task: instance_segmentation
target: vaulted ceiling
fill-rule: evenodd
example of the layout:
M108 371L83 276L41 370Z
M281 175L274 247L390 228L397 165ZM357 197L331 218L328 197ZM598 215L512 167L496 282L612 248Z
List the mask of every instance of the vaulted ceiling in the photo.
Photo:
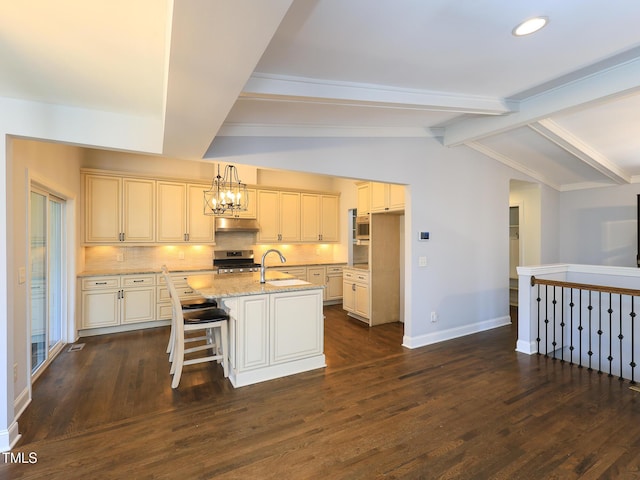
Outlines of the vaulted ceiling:
M91 0L32 0L21 2L3 0L0 18L0 96L37 103L63 105L85 111L109 112L157 120L159 141L153 152L180 158L202 158L214 149L216 136L435 137L446 147L468 146L560 190L640 182L640 6L640 2L589 0L481 0L470 2L443 0ZM540 14L549 18L548 26L533 35L515 38L511 31L521 21Z

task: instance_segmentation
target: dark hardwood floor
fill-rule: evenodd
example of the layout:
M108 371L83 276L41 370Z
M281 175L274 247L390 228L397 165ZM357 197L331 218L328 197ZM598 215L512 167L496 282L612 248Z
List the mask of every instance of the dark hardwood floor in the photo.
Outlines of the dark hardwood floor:
M22 439L12 453L17 460L24 453L25 464L0 461L0 479L140 478L335 479L409 478L520 479L565 479L640 478L640 393L630 390L628 383L542 357L515 353L515 327L504 327L413 350L400 347L403 331L399 323L370 328L345 316L339 305L325 308L327 368L233 390L217 365L204 364L187 367L178 390L171 390L166 350L167 328L81 339L86 345L82 351L62 353L34 385L33 401L19 420Z

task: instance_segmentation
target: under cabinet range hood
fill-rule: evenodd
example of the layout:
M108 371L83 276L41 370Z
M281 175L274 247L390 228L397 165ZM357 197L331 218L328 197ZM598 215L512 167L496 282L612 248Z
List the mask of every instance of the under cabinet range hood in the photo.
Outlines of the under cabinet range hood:
M259 231L259 225L256 219L229 217L216 217L215 222L215 229L216 233L223 232L255 232Z

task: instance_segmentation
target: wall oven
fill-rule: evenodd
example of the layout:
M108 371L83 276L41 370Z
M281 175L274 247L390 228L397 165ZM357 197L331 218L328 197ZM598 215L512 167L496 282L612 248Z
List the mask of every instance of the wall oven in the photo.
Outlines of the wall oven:
M356 241L368 241L370 237L370 218L367 214L366 216L356 216Z

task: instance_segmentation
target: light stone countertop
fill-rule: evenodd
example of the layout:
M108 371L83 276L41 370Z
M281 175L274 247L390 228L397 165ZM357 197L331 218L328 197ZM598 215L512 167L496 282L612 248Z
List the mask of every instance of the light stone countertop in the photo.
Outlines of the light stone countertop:
M259 272L247 273L216 275L189 275L187 279L188 286L201 295L208 298L222 298L275 293L315 289L321 289L325 287L323 286L307 283L301 285L281 286L283 285L275 286L267 283L263 284L259 283L260 277ZM272 270L267 270L266 275L266 281L284 279L296 279L293 276L280 272Z
M135 267L131 268L115 268L86 270L78 273L76 277L102 276L121 275L160 274L161 271L160 267ZM209 267L197 266L183 266L173 269L169 267L169 273L198 272L214 271L213 266Z

